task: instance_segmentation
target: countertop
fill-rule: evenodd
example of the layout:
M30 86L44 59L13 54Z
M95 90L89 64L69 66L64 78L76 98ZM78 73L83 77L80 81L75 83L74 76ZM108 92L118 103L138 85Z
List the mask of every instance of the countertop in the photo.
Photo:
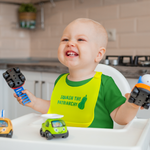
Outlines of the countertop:
M68 72L68 68L61 64L58 60L59 59L33 59L29 58L31 59L0 59L0 69L6 69L14 67L18 67L22 70L29 71L44 72L61 73L66 73Z
M57 58L49 59L33 58L29 58L27 59L0 59L0 69L6 69L14 67L18 67L22 70L29 71L43 72L60 73L66 73L68 72L68 68L60 63ZM150 74L150 67L145 67L127 66L112 66L122 73L126 78L138 78L146 73Z

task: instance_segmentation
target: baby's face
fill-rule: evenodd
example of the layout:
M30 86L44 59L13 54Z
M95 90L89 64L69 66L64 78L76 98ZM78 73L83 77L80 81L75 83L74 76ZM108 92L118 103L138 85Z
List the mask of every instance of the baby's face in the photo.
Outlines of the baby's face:
M58 57L59 61L70 69L81 69L87 67L87 68L91 66L95 67L95 59L98 53L98 50L100 46L98 40L98 36L93 24L91 23L87 23L76 21L68 25L64 31L58 50Z

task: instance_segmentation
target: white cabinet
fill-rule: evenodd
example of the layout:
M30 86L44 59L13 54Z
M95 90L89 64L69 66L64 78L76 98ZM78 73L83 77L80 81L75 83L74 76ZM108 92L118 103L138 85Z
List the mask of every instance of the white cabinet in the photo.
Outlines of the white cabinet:
M137 85L138 79L136 79L132 78L134 79L130 78L126 78L131 88L132 89L135 85L136 83Z
M21 70L21 71L24 75L26 79L25 84L23 86L24 89L28 89L31 93L38 97L40 97L40 95L39 94L41 89L40 88L39 83L41 80L41 73L39 72L33 72L25 71ZM38 112L28 107L21 105L15 100L17 104L16 103L16 107L15 105L16 109L15 116L11 116L14 118L19 117L28 113L32 113L33 112L38 113ZM13 115L13 110L12 113Z
M43 99L50 100L52 92L54 87L54 83L57 78L60 74L54 73L44 73L43 71L42 75L41 88L41 98Z
M3 99L4 93L3 95L4 91L4 80L2 76L2 74L3 74L5 70L0 70L0 76L1 74L0 83L0 110L4 109L4 97Z
M24 86L23 84L24 89L27 89L37 97L48 100L50 100L51 95L54 85L54 83L59 74L53 73L34 72L30 71L25 71L21 70L21 71L24 75L26 79ZM5 109L6 114L5 116L11 119L13 119L21 116L26 114L34 112L35 113L39 113L28 107L20 105L14 97L13 95L14 91L14 90L9 87L4 79L2 78L0 81L2 84L0 87L0 110L3 109ZM0 73L2 73L6 71L7 70L0 70Z
M14 115L16 110L15 103L13 95L13 91L12 89L8 87L8 85L2 75L6 70L0 70L1 77L0 80L0 110L4 109L5 111L5 117L10 117L10 119L13 115L10 113L13 111Z

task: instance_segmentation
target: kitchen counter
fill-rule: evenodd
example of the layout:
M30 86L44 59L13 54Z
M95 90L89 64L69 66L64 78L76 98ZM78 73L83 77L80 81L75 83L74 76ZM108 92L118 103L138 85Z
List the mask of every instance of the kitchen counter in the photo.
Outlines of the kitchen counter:
M61 73L65 73L68 72L68 68L61 64L58 60L59 59L21 59L23 60L19 59L3 59L1 60L0 58L0 69L6 69L14 67L18 67L22 70L28 71L43 72Z
M43 72L60 73L66 73L68 72L68 68L61 64L58 60L59 59L34 59L28 58L30 59L0 59L0 69L6 69L14 67L18 67L22 70L29 71ZM113 67L120 71L126 78L138 78L146 73L149 73L150 75L150 67L142 67L124 66L111 66Z
M150 67L146 67L134 66L136 67L130 66L111 66L113 67L120 71L126 78L139 78L139 76L141 76L145 74L150 74Z

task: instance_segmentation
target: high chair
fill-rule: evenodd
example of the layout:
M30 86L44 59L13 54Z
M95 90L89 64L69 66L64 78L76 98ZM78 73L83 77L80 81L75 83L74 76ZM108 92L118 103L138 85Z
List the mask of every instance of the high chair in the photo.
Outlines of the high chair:
M110 66L103 64L98 64L96 68L95 67L95 71L97 71L101 72L106 75L111 76L120 90L123 96L127 93L130 93L131 91L130 85L129 84L126 78L116 69ZM118 124L115 122L114 123L114 129L120 129L125 127L126 126L122 126ZM137 119L137 117L133 118L136 119ZM150 150L149 146L148 149L149 150Z
M130 93L131 91L130 85L129 84L125 77L116 69L110 66L103 64L98 64L95 70L96 71L101 72L106 75L111 76L120 90L123 96L125 96L126 93ZM114 128L116 129L125 127L114 122Z
M131 91L130 85L129 84L125 77L116 69L110 66L103 64L98 64L96 68L95 67L95 71L101 72L106 75L111 76L114 80L116 84L120 90L123 96L127 93L130 93Z
M120 129L113 129L90 128L67 127L69 132L69 136L65 139L55 138L49 141L44 138L40 136L40 130L41 126L44 121L40 114L32 113L12 120L14 130L14 134L12 139L0 138L1 149L9 150L12 149L30 150L33 149L39 150L43 149L66 150L149 150L150 128L150 119L134 119L127 125L124 128ZM98 64L95 70L103 73L112 77L121 91L123 95L126 93L130 93L131 91L130 87L127 81L123 75L118 71L112 67L102 64Z

